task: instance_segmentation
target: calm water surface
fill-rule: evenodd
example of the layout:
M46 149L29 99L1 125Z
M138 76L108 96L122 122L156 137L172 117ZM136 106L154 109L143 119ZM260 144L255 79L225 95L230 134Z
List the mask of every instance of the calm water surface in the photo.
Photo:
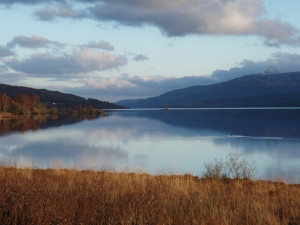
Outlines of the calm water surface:
M49 167L75 167L81 169L90 169L118 171L143 171L154 174L167 173L191 173L199 176L203 170L203 164L218 159L223 159L230 153L237 153L250 162L255 162L257 169L255 179L283 180L287 182L300 183L300 109L227 109L219 110L207 109L195 110L127 110L107 111L105 116L97 119L80 121L63 119L43 121L41 125L10 131L4 129L0 137L0 163L5 164L14 164L18 166ZM2 126L6 125L2 121Z

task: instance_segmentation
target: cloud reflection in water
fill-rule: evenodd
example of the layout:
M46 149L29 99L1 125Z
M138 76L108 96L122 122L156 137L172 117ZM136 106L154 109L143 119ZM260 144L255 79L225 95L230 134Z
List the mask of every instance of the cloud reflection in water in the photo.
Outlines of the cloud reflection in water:
M217 159L224 158L228 153L233 152L240 154L249 161L255 161L259 171L256 178L273 178L282 174L288 175L293 180L299 179L296 174L300 171L300 137L297 136L300 125L300 119L293 118L294 112L287 118L287 113L269 111L260 113L252 111L205 111L201 110L185 111L172 111L166 112L160 110L156 111L113 111L110 116L71 125L45 129L23 133L15 133L0 137L0 161L5 162L12 162L17 161L21 164L25 162L31 164L44 167L50 167L58 161L66 167L76 167L82 169L102 169L118 171L126 169L133 171L142 170L152 173L162 172L173 173L192 173L196 175L200 175L204 163ZM259 123L251 123L253 121L259 121Z

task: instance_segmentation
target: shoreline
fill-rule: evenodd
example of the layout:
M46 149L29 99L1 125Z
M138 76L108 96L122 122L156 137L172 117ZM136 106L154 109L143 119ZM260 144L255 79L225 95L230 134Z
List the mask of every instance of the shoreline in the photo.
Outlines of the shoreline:
M52 115L81 115L86 116L91 115L96 117L97 116L103 116L105 112L103 109L92 109L94 110L90 113L83 112L83 113L75 111L74 112L70 112L63 110L64 111L51 112L52 111L47 112L35 113L37 112L27 113L20 113L22 114L17 113L5 112L0 112L0 119L8 119L19 118L28 116L43 115L47 116Z
M16 116L12 113L8 113L0 112L0 119L10 119L15 117Z

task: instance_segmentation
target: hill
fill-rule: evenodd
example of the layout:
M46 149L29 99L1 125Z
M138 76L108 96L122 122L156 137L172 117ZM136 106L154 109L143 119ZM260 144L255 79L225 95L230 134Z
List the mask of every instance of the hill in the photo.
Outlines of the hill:
M40 98L41 102L49 107L53 106L61 109L64 108L72 107L80 105L86 106L90 106L97 109L101 109L124 108L120 106L106 101L102 101L95 99L86 99L82 97L76 95L58 92L59 91L52 91L44 89L36 89L27 87L7 85L5 84L0 84L0 94L4 93L9 96L12 97L17 94L23 93L28 95L37 94Z
M300 106L300 72L294 72L292 73L268 74L259 74L249 75L224 82L203 86L193 86L168 92L159 96L136 101L121 101L122 105L126 107L137 108L148 108L163 107L166 105L173 107L193 108L198 107L296 107Z

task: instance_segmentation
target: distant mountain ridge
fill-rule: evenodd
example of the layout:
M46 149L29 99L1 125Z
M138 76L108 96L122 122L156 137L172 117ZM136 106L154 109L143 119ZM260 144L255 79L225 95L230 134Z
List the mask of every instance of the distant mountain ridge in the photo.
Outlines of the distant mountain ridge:
M76 95L64 93L56 91L52 91L44 89L38 89L20 86L15 86L3 84L0 84L0 94L4 93L9 96L12 97L17 94L23 93L29 95L36 94L40 97L40 101L45 104L49 107L65 108L72 107L80 105L86 106L90 106L97 109L114 109L123 108L123 107L106 101L102 101L95 99L86 99L82 97Z
M127 101L123 100L121 105L132 108L160 108L166 105L169 107L181 107L185 108L206 107L300 107L300 72L269 74L271 71L267 71L268 73L248 75L223 82L215 84L203 86L193 86L168 92L159 96L144 99L136 101Z

